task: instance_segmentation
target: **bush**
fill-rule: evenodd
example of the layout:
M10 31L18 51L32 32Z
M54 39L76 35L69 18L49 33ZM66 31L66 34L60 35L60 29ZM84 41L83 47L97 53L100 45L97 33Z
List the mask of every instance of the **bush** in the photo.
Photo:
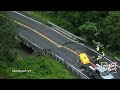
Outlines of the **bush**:
M65 69L64 65L61 64L57 61L48 56L39 56L41 57L34 56L30 56L21 61L16 61L13 63L12 63L8 66L7 66L5 71L8 77L9 75L9 78L20 79L68 79L75 78L74 76L70 75L71 73ZM12 70L31 70L31 72L22 72L24 73L16 72L12 72Z
M15 58L15 53L12 49L16 47L16 43L15 36L16 35L14 29L15 31L15 24L11 21L8 19L4 17L0 16L0 21L3 21L0 23L2 23L0 27L0 59L2 60L13 61L17 58ZM2 12L1 13L5 15L7 14L3 12Z

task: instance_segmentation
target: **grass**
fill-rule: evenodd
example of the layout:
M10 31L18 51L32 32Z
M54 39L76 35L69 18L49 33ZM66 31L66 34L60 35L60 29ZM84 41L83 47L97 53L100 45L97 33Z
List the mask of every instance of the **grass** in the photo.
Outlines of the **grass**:
M118 60L114 58L117 57L118 59L120 59L120 52L112 52L112 51L105 50L106 55L114 59L113 60ZM119 61L119 60L118 61Z
M0 78L11 79L70 79L77 78L71 74L70 71L67 70L64 65L60 63L56 60L52 58L49 56L43 56L29 55L28 57L24 58L22 58L21 53L18 53L22 51L20 51L18 52L17 53L17 57L16 61L12 62L10 62L7 60L0 60ZM12 70L31 70L31 72L12 72ZM47 19L37 14L33 13L36 18L41 17L43 18L43 22Z
M30 55L32 56L29 56L23 60L22 61L20 60L14 61L16 62L6 64L5 62L2 62L0 66L0 73L3 73L1 74L0 74L1 78L14 79L73 79L76 77L72 75L70 71L66 70L67 69L63 66L65 65L63 65L56 60L53 59L49 56L39 56L39 57L34 55ZM31 72L12 72L12 70L31 70Z
M31 17L38 21L39 21L47 25L48 25L47 21L54 23L56 23L56 25L60 25L58 26L65 28L63 29L68 29L71 33L71 31L73 28L72 29L72 24L64 19L60 18L58 18L52 17L47 15L42 12L38 11L40 12L34 11L27 11L26 13ZM75 29L74 28L74 30L75 30Z
M36 20L41 22L45 24L47 24L47 21L49 21L53 22L53 18L51 18L43 14L42 13L42 12L31 11L27 11L27 14L31 16L30 17L34 18Z
M16 60L12 62L8 61L9 59L4 56L6 59L6 60L2 58L3 59L0 59L0 78L3 79L73 79L76 77L74 76L66 69L64 65L58 62L57 60L53 59L49 56L39 56L39 57L35 55L30 55L26 58L22 58L18 56L20 56L20 54L21 53L17 52L17 58ZM12 22L11 22L12 24L7 23L9 24L6 27L5 24L2 28L2 26L0 27L3 31L3 27L6 31L6 28L10 29L9 31L13 29L18 26ZM31 70L31 72L12 72L12 70ZM5 41L7 42L8 39L5 38L4 42ZM3 57L1 54L0 58L2 57ZM38 17L37 13L36 16L37 17ZM4 37L6 35L5 33ZM2 50L1 53L3 53ZM45 17L43 20L44 21ZM2 34L1 35L2 37ZM2 38L1 39L2 41Z

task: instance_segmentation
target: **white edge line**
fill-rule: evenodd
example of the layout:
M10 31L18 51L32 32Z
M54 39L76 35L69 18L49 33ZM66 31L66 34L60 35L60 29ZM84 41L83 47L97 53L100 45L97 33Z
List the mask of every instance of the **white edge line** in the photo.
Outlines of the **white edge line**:
M67 61L68 64L81 73L86 77L89 79L89 77L87 76L79 70L69 63ZM20 34L19 35L30 42L36 46L38 46L39 48L39 46L33 43L29 40L25 38L25 37ZM55 54L55 55L61 59L61 60L65 60L59 56Z
M89 79L91 79L79 70L69 63L67 61L67 63L79 72L87 78ZM63 60L65 60L59 56L55 54L56 56Z
M89 79L89 77L84 74L79 70L69 63L67 61L68 64L81 73L86 77ZM29 40L25 38L25 37L20 34L19 33L20 36L27 40L31 43L34 44L34 45L39 47L39 46L33 43ZM64 59L59 56L55 54L55 55L61 59L63 62Z
M17 34L28 41L39 48L41 49L43 48L41 48L37 45L33 43L22 35L21 34Z
M59 56L55 54L55 56L56 56L62 60L63 62L64 59Z
M50 27L35 20L24 15L15 11L11 11L18 14L31 20L40 24L42 24L42 25L47 27L53 30L61 35L74 42L77 42L63 35L57 31ZM77 43L82 45L86 47L96 53L100 55L102 54L100 54L94 50L90 48L87 46L85 46L85 45L78 42ZM112 61L105 57L103 58L105 58L109 61L112 62ZM120 69L120 66L116 65L119 67Z
M79 72L89 79L91 79L79 70L69 63L67 61L67 63Z
M28 17L22 14L15 11L11 11L20 15L33 21L42 25L47 27L48 28L49 28L63 36L70 40L74 42L77 42L65 36L59 32L52 28L46 25L39 22L38 21Z

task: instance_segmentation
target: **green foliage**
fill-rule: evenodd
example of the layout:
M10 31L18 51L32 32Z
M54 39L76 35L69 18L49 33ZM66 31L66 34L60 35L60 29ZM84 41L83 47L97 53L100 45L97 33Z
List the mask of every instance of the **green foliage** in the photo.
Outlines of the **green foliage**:
M4 25L6 22L6 18L4 18L0 16L0 26ZM6 15L6 12L0 11L0 15Z
M119 52L120 48L120 28L119 30L120 26L120 12L118 11L110 11L109 14L105 19L103 23L103 27L100 28L105 28L101 31L106 35L104 35L106 39L103 39L103 42L107 42L107 45L109 49L113 51L117 51L118 50Z
M70 79L75 78L74 76L70 75L70 72L65 69L64 65L61 64L57 61L48 56L39 56L41 57L34 56L30 56L21 61L16 61L12 63L6 64L8 65L4 64L6 65L0 65L3 66L5 71L4 72L7 77L13 79ZM12 72L12 70L31 70L31 72ZM3 73L3 70L2 71Z
M120 41L119 37L120 37L119 31L120 19L120 12L118 11L86 11L38 11L36 12L30 12L32 13L32 17L38 17L37 20L42 19L47 20L45 21L50 21L67 30L79 36L87 39L88 40L88 44L91 44L92 47L92 40L94 40L101 43L102 44L108 49L113 51L120 50L117 48L120 48L119 45Z
M115 55L118 55L119 57L118 52L120 51L120 29L119 31L120 25L120 11L39 11L35 12L31 11L32 15L31 15L34 19L36 16L37 20L39 20L50 21L73 33L74 34L83 38L86 38L88 41L88 43L86 44L90 45L90 43L92 47L96 47L94 43L93 45L92 42L94 39L96 42L100 42L104 47L105 51L107 50L112 52L112 54L116 53ZM91 29L90 24L90 23L97 28L97 31L99 31L99 34L96 34L94 31L96 30L92 27ZM89 22L89 24L86 24L86 22ZM111 56L111 54L109 55Z
M7 16L6 15L6 12L0 12L0 44L0 78L4 78L13 79L11 78L18 79L55 79L64 78L68 79L71 78L75 78L74 76L70 75L70 72L65 69L64 65L60 64L59 62L54 60L47 56L48 57L42 57L44 56L39 57L35 56L31 56L27 58L25 58L22 62L21 59L17 57L19 57L19 53L13 48L15 48L17 44L21 42L16 36L15 32L16 24L12 22L8 19L2 16L3 15ZM25 72L21 73L17 72L12 72L12 70L33 70L30 72ZM37 16L38 18L38 14L33 14ZM8 15L7 17L9 17ZM63 21L64 23L64 20Z
M96 23L88 22L86 22L86 23L79 27L79 29L82 37L83 35L91 45L92 41L93 40L94 40L96 32L97 33L98 32L96 27Z
M6 15L6 12L0 12L0 22L1 20L0 29L0 60L13 61L15 60L15 53L17 53L13 50L12 50L15 46L16 48L16 44L15 35L16 35L14 30L15 28L15 27L14 23L9 20L6 18L1 16L1 14L4 15Z
M83 38L86 38L88 42L89 45L94 46L92 42L94 40L97 42L99 42L104 45L105 49L111 50L112 52L113 50L116 55L120 50L120 11L34 11L29 11L27 12L31 15L30 16L36 19L45 23L48 21L52 22L65 29ZM46 60L39 58L41 60L36 59L35 57L30 57L25 60L27 63L19 61L15 62L15 65L9 67L6 72L9 73L11 72L8 72L12 69L23 69L22 67L26 68L31 69L30 65L33 66L35 72L33 72L26 74L28 73L23 74L19 73L12 73L10 74L13 78L14 75L19 76L15 78L58 78L67 78L70 76L66 76L62 73L66 73L66 71L57 72L55 73L54 71L59 71L59 65L54 64L54 62L53 62L47 58L52 64L48 63ZM14 31L15 25L7 19L0 16L0 58L0 62L3 63L3 67L2 64L0 67L5 69L6 65L2 60L10 61L14 61L17 56L17 52L14 50L13 49L16 45L15 35ZM35 59L37 63L41 63L42 64L33 64L35 63L31 60ZM0 12L0 14L6 15L6 12ZM54 66L56 65L55 69L51 67ZM32 64L28 62L30 59L30 62L33 62ZM37 74L36 72L40 72ZM53 74L53 71L54 73L56 74ZM44 77L42 76L43 74L44 76ZM1 70L0 73L2 70L1 68ZM38 70L39 67L39 71Z

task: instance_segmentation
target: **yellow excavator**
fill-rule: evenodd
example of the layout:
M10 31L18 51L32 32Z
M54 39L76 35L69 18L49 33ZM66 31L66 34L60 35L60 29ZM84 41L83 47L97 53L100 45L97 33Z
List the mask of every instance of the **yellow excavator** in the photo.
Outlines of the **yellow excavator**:
M80 65L84 67L82 68L85 68L86 71L87 69L91 77L92 76L93 76L98 79L112 79L115 77L110 73L112 72L108 71L108 69L101 66L102 65L92 63L85 53L80 53L79 56L80 61ZM102 71L101 72L101 70L102 70Z

